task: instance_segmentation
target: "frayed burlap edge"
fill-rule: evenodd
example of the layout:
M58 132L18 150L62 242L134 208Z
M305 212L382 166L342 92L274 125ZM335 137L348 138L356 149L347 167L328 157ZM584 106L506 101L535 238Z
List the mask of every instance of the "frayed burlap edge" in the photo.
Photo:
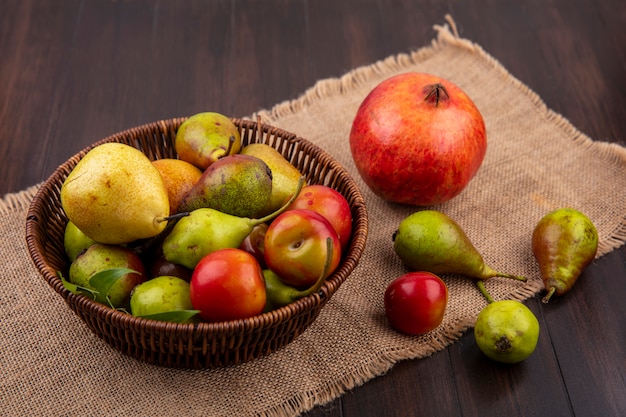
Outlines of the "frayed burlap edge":
M512 75L499 62L480 47L469 40L460 38L454 21L450 15L445 15L446 25L434 25L437 35L429 47L425 47L412 52L391 56L372 64L354 69L340 77L321 80L297 98L280 103L268 110L262 110L252 115L253 119L260 117L269 124L300 112L316 102L344 94L365 83L371 78L384 76L412 66L429 58L448 45L464 48L478 55L511 85L531 100L544 114L545 119L572 139L573 143L587 148L592 154L612 162L626 161L626 149L619 145L595 141L575 128L566 118L548 108L540 96ZM407 353L406 349L399 352L392 349L378 353L375 359L354 368L352 373L338 380L330 381L325 390L318 389L314 392L304 392L284 403L263 411L259 415L264 417L279 416L290 416L304 412L320 405L324 405L375 377L385 374L400 361L408 357L421 358L429 356L445 348L459 339L465 331L474 325L473 321L460 319L442 332L439 339L428 345L426 349L422 346ZM626 216L624 216L617 227L610 236L599 243L597 259L626 243ZM538 281L521 288L511 295L511 299L522 301L528 299L544 289L542 282Z
M4 195L0 201L0 214L6 214L12 211L27 210L30 205L32 200L42 184L38 184L16 193L12 193Z
M438 37L429 46L407 54L396 55L366 66L355 69L339 78L329 78L318 82L297 99L283 102L268 110L263 110L258 113L268 124L281 118L301 111L312 103L349 92L352 88L361 85L374 76L381 76L413 65L429 58L447 45L452 45L469 50L479 55L513 86L532 100L545 114L546 120L553 122L556 127L563 130L577 144L589 147L593 153L604 158L626 161L626 150L619 145L595 142L580 132L565 118L549 109L537 94L510 74L498 61L489 55L479 46L470 41L459 37L455 24L451 16L446 15L447 25L434 25ZM370 380L387 372L399 361L410 357L427 357L456 341L473 323L467 320L460 320L453 323L425 348L421 346L417 349L403 350L391 349L379 352L374 359L360 364L354 368L351 374L337 380L328 381L326 389L318 389L301 393L280 404L259 411L258 415L267 417L296 415L333 400L348 391ZM5 214L15 210L27 210L41 183L19 192L5 195L0 201L0 213ZM626 216L609 238L600 242L598 257L603 255L626 243ZM539 282L537 288L525 287L512 297L521 300L526 299L541 291L542 287Z
M577 129L563 116L549 109L539 95L512 75L493 57L486 52L478 45L468 40L459 37L454 20L449 14L444 17L449 24L433 26L437 33L437 38L432 40L430 47L425 47L409 53L404 53L388 57L372 64L354 69L340 77L321 80L296 99L279 103L269 110L262 110L249 117L254 120L258 115L269 124L286 116L296 114L314 102L344 94L375 76L379 76L409 67L429 58L446 45L453 45L464 48L478 54L512 85L532 100L535 105L542 109L547 120L555 123L556 127L563 130L576 144L585 146L594 154L603 158L626 161L626 148L616 144L595 141ZM17 193L7 194L0 201L0 212L5 213L13 209L27 208L41 184L37 184ZM626 216L624 216L618 228L609 238L599 243L598 257L610 252L626 243Z
M460 320L446 328L438 338L428 345L416 348L402 349L391 348L387 350L378 352L374 358L368 356L367 360L352 368L350 373L339 379L329 381L326 385L318 386L316 390L303 392L282 404L278 404L266 410L260 411L257 415L261 417L292 417L311 410L315 407L325 405L353 389L362 385L369 381L386 373L401 361L407 360L411 358L422 358L427 357L446 348L452 343L458 340L469 327L473 326L473 322L465 320ZM529 293L523 299L533 296L537 291L525 291Z
M388 57L375 63L357 68L338 78L330 78L318 81L315 85L306 91L298 98L280 103L268 110L262 110L253 115L254 120L258 116L270 124L284 117L296 114L315 102L347 93L352 89L365 83L374 76L383 76L412 66L427 59L436 54L438 50L448 45L452 45L466 49L478 55L511 85L517 89L531 100L544 114L545 119L550 122L572 139L573 144L587 148L592 154L612 162L619 160L626 161L626 148L616 144L595 141L575 128L565 117L548 108L540 96L516 78L493 57L486 52L482 47L466 39L460 38L454 20L449 14L444 17L448 23L443 25L433 25L438 37L431 42L431 46L422 48L410 53L404 53ZM626 214L621 220L619 226L610 236L599 243L597 257L604 255L626 243Z

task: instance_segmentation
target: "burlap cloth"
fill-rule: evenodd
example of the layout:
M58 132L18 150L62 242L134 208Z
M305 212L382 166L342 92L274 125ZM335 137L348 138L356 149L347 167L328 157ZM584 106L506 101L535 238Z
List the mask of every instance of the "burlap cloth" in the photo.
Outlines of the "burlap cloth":
M474 100L485 118L488 134L488 151L480 171L460 196L436 208L456 218L492 268L529 277L527 284L500 278L489 281L487 287L496 299L527 299L541 290L542 284L529 246L533 226L548 210L567 205L585 212L596 225L600 236L599 257L624 243L626 236L626 150L616 145L594 142L544 105L539 96L528 89L476 44L457 37L453 26L436 26L437 36L430 46L357 69L340 78L320 81L297 99L261 113L264 121L291 130L328 150L352 173L364 193L370 219L369 240L359 266L305 333L281 351L238 367L206 371L175 370L145 364L118 353L92 334L38 274L29 257L25 242L25 214L36 187L4 197L0 203L0 258L3 262L0 290L0 412L9 415L77 415L208 416L295 415L326 402L390 369L399 360L425 357L449 345L473 324L476 314L487 304L468 278L444 275L451 296L443 324L435 331L419 337L402 336L388 328L383 311L383 293L389 281L406 271L392 251L391 235L401 220L416 209L386 203L374 196L360 180L349 154L348 133L356 110L362 99L378 82L394 74L409 71L432 72L459 84Z

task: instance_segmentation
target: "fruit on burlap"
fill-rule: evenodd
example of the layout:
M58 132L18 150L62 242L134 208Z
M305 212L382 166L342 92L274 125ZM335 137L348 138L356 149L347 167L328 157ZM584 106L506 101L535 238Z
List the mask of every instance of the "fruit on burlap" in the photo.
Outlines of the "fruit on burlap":
M392 328L403 333L414 335L422 334L432 331L442 323L448 300L448 290L446 285L440 277L429 272L417 271L404 274L394 279L387 287L384 294L385 315Z
M392 237L394 251L407 266L416 271L427 271L437 274L454 273L464 275L477 280L485 280L495 277L503 277L525 281L527 278L497 271L485 263L483 258L458 223L444 213L434 210L422 210L414 213L403 219Z
M175 139L175 149L179 158L193 164L203 170L223 156L238 153L241 148L241 140L239 129L227 116L214 112L202 112L191 116L183 122L177 131Z
M241 217L257 217L264 208L271 196L272 184L272 173L266 163L253 156L237 154L222 157L205 169L200 178L183 198L177 211L182 212L188 212L200 208L212 208L231 215Z
M270 198L265 206L258 215L263 215L268 214L280 208L283 203L291 197L297 188L299 180L302 175L298 169L294 166L279 152L275 148L263 143L252 143L242 148L239 154L253 156L262 160L267 164L271 171L272 177L272 186Z
M598 232L592 221L584 214L577 210L570 208L559 208L545 215L537 224L532 234L532 251L540 267L542 277L547 293L542 301L547 304L553 295L560 296L570 291L582 272L595 258L598 246Z
M144 153L137 149L128 145L113 142L99 145L90 150L77 164L64 181L60 193L62 206L69 220L73 223L88 237L100 243L121 244L158 235L166 226L169 213L169 199L161 175Z
M179 159L169 158L154 160L153 164L161 174L164 184L168 194L168 198L170 206L170 214L175 214L183 198L199 180L202 175L202 171L191 163Z
M534 352L539 338L539 323L533 312L521 302L513 300L503 300L489 303L477 316L474 331L475 340L480 350L491 359L499 362L511 364L523 361Z
M459 87L446 79L430 74L410 72L393 76L381 82L365 97L355 116L349 138L352 156L359 174L370 189L378 196L389 201L420 206L428 206L443 203L458 195L475 175L483 161L487 145L484 120L479 110L467 94Z
M78 286L92 290L98 290L89 282L94 274L111 268L126 268L135 271L124 275L111 286L108 294L96 294L96 301L118 308L128 308L132 289L146 280L145 267L138 255L130 249L119 245L109 245L97 243L91 246L83 252L70 264L69 273L69 281Z

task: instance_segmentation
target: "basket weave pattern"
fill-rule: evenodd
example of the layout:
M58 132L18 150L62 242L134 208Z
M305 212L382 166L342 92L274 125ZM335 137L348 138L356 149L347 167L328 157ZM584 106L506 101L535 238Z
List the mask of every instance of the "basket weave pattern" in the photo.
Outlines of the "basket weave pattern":
M48 180L44 182L33 199L27 216L26 237L29 252L35 265L49 285L64 298L69 307L81 318L94 333L116 349L132 357L149 363L178 368L212 368L236 365L273 352L291 342L310 326L323 307L355 268L365 248L368 221L364 201L360 191L346 170L327 153L312 143L291 133L278 128L243 119L232 119L240 130L243 146L252 143L266 143L277 150L306 177L308 183L331 186L347 198L352 211L353 221L352 240L335 272L328 278L320 291L279 309L250 318L218 323L179 324L139 318L110 308L81 295L72 294L63 286L58 271L68 277L69 261L64 250L63 239L67 218L61 206L60 191L63 182L77 163L90 149L104 142L118 142L130 145L142 151L151 160L176 157L174 142L177 130L186 118L177 118L152 123L127 130L105 138L82 150L56 169Z

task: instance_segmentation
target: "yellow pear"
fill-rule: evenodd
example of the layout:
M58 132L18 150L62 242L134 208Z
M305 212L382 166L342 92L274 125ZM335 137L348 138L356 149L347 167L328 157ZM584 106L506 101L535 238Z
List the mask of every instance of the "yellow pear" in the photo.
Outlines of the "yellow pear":
M260 143L254 143L248 145L241 149L240 153L242 154L254 156L264 161L270 169L272 174L272 186L270 198L260 215L264 215L276 211L291 197L298 187L298 183L302 175L296 167L291 164L274 148L266 144Z
M160 173L144 153L133 147L119 143L104 143L90 150L78 163L63 183L60 194L62 206L68 218L72 222L87 236L100 243L117 244L129 243L135 240L153 237L160 233L166 226L169 214L169 204L168 195Z

